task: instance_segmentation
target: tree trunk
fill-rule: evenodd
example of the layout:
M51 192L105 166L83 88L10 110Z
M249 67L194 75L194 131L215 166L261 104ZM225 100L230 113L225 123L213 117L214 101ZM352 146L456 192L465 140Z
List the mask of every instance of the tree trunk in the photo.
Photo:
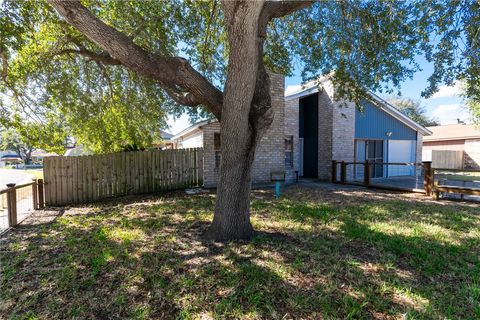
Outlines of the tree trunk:
M207 235L211 238L219 241L243 239L250 239L254 233L250 221L250 207L251 173L257 143L259 136L255 124L256 120L249 117L254 99L259 64L261 55L258 34L258 22L263 5L262 1L238 3L225 1L223 5L228 27L230 49L228 70L224 93L221 127L220 131L222 159L217 187L217 199L215 209L214 218Z
M214 218L209 230L209 236L218 241L249 239L253 236L254 232L253 228L250 222L250 202L251 180L251 172L254 156L255 146L251 146L249 150L230 145L229 150L224 157L222 151L222 162L219 180L217 187L217 199L215 209Z

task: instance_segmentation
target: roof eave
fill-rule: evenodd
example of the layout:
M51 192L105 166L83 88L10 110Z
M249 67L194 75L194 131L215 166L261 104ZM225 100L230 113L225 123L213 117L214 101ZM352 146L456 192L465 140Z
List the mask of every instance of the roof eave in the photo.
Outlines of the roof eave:
M463 140L467 140L480 139L480 135L478 136L467 136L453 137L435 138L426 139L423 141L428 142L433 142L446 141Z

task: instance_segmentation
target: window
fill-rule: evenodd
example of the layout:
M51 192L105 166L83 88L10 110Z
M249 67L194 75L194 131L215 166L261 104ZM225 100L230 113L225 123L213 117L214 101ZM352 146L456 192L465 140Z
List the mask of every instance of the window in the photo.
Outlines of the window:
M284 140L285 140L285 167L293 167L293 136L286 136Z
M221 148L220 133L216 132L218 133L214 133L214 144L215 162L215 167L217 170L220 166L221 160Z

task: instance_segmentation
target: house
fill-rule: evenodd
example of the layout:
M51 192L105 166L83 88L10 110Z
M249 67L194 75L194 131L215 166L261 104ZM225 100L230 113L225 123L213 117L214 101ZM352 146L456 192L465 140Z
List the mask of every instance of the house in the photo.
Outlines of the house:
M424 155L424 159L432 160L432 153L438 152L439 156L443 154L446 158L450 154L458 154L459 158L460 159L454 162L461 162L456 168L480 169L480 127L469 124L460 123L456 124L428 127L428 128L433 134L425 138L423 143ZM439 167L445 167L444 163L434 164L432 165Z
M411 120L386 102L375 95L370 94L368 99L362 101L363 111L359 111L353 102L335 99L334 86L328 78L323 78L317 83L310 83L300 89L285 96L283 75L271 74L271 89L272 105L275 115L272 125L259 143L255 157L252 177L254 183L270 182L270 172L285 170L287 180L292 182L297 176L325 180L331 179L332 160L343 161L412 162L421 162L422 139L424 135L429 135L430 131ZM204 183L207 188L215 185L221 157L220 146L219 123L214 120L206 120L193 125L172 137L174 148L204 147ZM393 173L383 166L376 166L372 173L372 177L382 177L396 175L409 175L414 174L409 167L396 168ZM360 174L352 171L350 175Z
M38 150L34 150L31 155L33 164L34 163L43 163L43 160L45 157L58 156L58 154L53 152L47 152L41 149L36 149Z
M17 164L22 162L22 160L18 155L18 154L11 150L3 150L5 151L0 151L0 168L2 168L6 166L8 164Z
M77 156L83 156L92 155L93 153L93 152L89 150L82 145L77 145L79 146L74 146L68 147L63 155L64 156L70 157Z

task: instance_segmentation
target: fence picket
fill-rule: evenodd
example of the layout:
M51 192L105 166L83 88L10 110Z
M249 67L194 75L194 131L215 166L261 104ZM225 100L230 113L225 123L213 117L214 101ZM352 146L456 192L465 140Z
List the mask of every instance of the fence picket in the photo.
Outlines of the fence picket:
M51 169L52 159L51 157L48 157L44 159L44 166L43 170L44 174L44 181L48 181L50 183L46 183L44 184L44 188L45 190L50 189L50 188L52 184L51 178L52 179L50 174L53 170ZM53 192L51 191L45 194L45 202L49 204L53 203L52 202L52 198Z
M78 189L79 185L77 179L78 172L78 168L77 164L78 162L78 158L76 157L71 157L71 166L69 172L71 175L71 183L69 183L69 186L71 186L71 190L72 194L73 202L77 203L79 202L78 195Z

